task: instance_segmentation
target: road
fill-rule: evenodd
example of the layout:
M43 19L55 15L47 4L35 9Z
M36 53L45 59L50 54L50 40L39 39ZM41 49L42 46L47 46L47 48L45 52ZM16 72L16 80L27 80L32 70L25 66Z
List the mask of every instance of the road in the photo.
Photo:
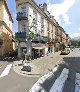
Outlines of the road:
M53 90L58 90L58 88L58 87L62 86L60 85L59 84L60 79L59 81L56 82L58 83L55 83L56 79L57 81L59 77L63 69L65 68L69 69L69 74L67 79L64 84L62 91L58 91L61 92L80 92L80 52L79 48L74 49L69 55L63 57L63 59L61 61L64 63L59 64L59 68L58 69L53 75L54 76L52 76L45 81L41 86L48 92L49 92L51 88L54 84L58 85L60 86L57 87L57 89L53 87L55 87L56 86L52 87L55 89ZM59 92L57 91L50 91L53 92Z
M13 64L13 62L11 63L6 61L4 62L5 61L0 61L0 74L1 74L4 75L1 77L1 75L0 76L0 92L27 92L38 79L39 78L33 78L22 76L17 74L13 71L13 67L11 66L10 70L8 71L8 75L5 74L5 72L7 65L9 65Z
M28 92L28 91L38 79L38 77L27 77L16 74L13 70L13 66L12 68L13 62L1 61L0 62L0 92ZM76 73L80 73L80 50L77 48L73 50L70 54L66 56L64 55L63 59L62 60L63 63L59 64L59 68L58 69L53 76L42 84L42 87L48 92L49 92L49 91L57 78L59 77L63 69L65 68L69 69L69 74L68 78L65 83L64 86L63 91L61 92L75 92L75 81ZM10 71L6 71L7 73L6 75L5 71L6 69ZM9 66L9 69L6 67Z

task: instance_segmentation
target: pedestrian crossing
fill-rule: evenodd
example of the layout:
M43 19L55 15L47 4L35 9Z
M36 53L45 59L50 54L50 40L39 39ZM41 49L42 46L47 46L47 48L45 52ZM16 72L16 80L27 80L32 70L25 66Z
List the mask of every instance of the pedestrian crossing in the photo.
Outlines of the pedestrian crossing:
M52 74L50 73L49 72L50 76L47 74L48 76L45 75L40 78L39 79L33 86L29 91L30 92L80 92L80 73L75 72L75 73L74 77L72 74L72 78L73 77L75 78L70 79L72 72L73 73L70 69L64 68L63 68L61 72L60 71L60 75L54 80L56 81L52 81L55 79L52 77L56 77L54 76L55 74L55 72L52 72ZM51 87L48 87L49 86Z
M50 73L45 75L40 78L39 79L33 86L30 90L29 92L80 92L80 73L74 72L74 69L72 72L71 70L67 68L63 68L58 74L57 76L56 71L57 73L58 69L56 66ZM3 70L1 65L1 67L2 71L0 73L0 78L1 78L8 75L10 72L12 65L13 64L8 64L7 66L6 64L4 68L3 66ZM75 73L74 74L74 75L71 74ZM70 78L71 76L71 80ZM75 78L72 78L73 77Z
M55 81L49 92L62 92L64 85L64 84L68 77L69 71L68 69L64 68L61 74Z
M80 92L80 74L78 73L76 73L76 77L75 84L75 92Z
M0 69L0 78L1 78L8 75L12 66L12 64L8 64L8 65L1 66Z

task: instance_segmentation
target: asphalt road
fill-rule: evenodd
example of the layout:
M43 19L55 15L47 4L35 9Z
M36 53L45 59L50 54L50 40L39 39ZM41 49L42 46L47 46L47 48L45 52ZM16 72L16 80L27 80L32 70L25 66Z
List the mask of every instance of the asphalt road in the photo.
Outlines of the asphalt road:
M31 77L33 78L22 76L17 74L13 71L13 67L11 67L11 68L8 75L6 75L0 78L0 92L28 92L28 91L38 79L39 78L35 78ZM7 65L12 64L14 64L6 61L4 62L5 61L0 61L1 68L0 69L0 73L2 73L4 69L5 69Z
M49 79L43 83L42 87L48 92L49 92L50 89L57 78L60 74L63 69L64 68L68 68L70 72L69 71L69 76L64 86L63 91L64 92L76 92L74 91L75 89L75 78L76 72L79 73L80 73L80 51L77 47L77 49L74 49L70 54L65 57L65 54L62 61L63 62L65 63L61 64L63 63L59 64L59 66L58 70L59 71L55 72L54 76L53 76ZM8 75L4 76L0 78L0 92L28 92L28 91L38 79L39 78L35 77L30 78L32 77L27 77L19 75L14 72L12 66L11 68ZM13 62L9 62L5 61L4 63L4 61L0 61L0 75L6 67L7 65L12 64L13 64Z
M58 69L54 74L54 75L47 79L42 85L43 88L48 92L49 92L49 91L57 78L59 77L63 69L65 68L69 69L69 74L67 79L64 85L62 92L78 92L80 91L80 87L78 88L79 90L77 91L75 91L75 87L76 73L80 73L80 52L79 48L75 48L77 49L74 49L71 53L66 56L65 55L61 61L64 63L59 64L59 68ZM79 82L80 84L80 81Z

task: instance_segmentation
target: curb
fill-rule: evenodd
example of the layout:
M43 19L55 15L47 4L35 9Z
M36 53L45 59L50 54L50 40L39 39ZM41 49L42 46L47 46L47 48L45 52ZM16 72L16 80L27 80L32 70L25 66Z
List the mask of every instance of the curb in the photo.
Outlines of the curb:
M26 71L20 71L15 68L15 65L13 65L13 68L14 72L20 75L30 77L40 77L41 75L37 73L35 74L31 73L33 74L29 73L24 72Z

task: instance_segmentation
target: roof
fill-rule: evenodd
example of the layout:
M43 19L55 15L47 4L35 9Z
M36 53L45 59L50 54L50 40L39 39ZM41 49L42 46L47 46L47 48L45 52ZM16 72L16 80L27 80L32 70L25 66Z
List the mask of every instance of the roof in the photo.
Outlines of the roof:
M10 20L13 22L12 16L7 5L6 1L4 0L2 0L4 5L5 5L5 7L8 13Z

